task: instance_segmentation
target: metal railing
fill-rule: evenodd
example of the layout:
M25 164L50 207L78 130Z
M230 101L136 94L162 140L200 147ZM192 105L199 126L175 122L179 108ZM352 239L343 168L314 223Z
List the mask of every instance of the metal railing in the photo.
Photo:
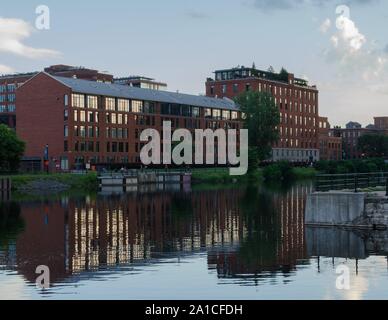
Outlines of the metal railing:
M373 173L360 173L338 174L329 174L317 175L315 186L316 187L316 191L325 192L333 190L350 190L356 192L360 191L362 189L377 187L385 187L388 195L388 172L377 172Z

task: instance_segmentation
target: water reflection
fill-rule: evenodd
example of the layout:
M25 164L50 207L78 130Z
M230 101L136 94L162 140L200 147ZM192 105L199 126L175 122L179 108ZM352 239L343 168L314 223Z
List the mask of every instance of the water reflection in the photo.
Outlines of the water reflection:
M305 196L313 190L311 184L301 184L284 188L248 186L226 189L204 190L139 190L125 193L109 194L105 191L97 195L72 197L64 196L54 200L23 201L19 204L13 203L0 204L0 265L3 269L16 272L31 284L35 283L36 276L35 271L38 265L49 265L52 285L81 281L81 274L88 279L104 276L107 271L119 271L128 266L157 266L177 258L187 257L197 259L206 257L208 271L216 274L219 280L245 286L257 286L262 278L275 279L279 274L293 282L290 277L302 268L311 268L319 273L323 267L321 261L311 257L333 257L351 259L365 259L372 253L385 251L385 234L364 234L346 230L304 227ZM187 274L187 281L194 281ZM132 270L135 278L137 271Z
M12 266L29 281L34 282L36 278L35 270L38 265L50 266L52 283L59 282L72 274L107 267L138 262L146 263L162 257L201 252L207 252L209 269L216 269L220 277L244 276L246 274L258 274L264 270L282 270L287 271L295 267L298 260L307 257L304 239L303 219L305 196L310 189L309 185L293 187L289 193L254 187L247 187L222 190L178 192L134 192L108 196L104 193L99 195L74 198L65 197L54 201L35 201L23 202L16 210L13 206L2 215L4 223L13 223L13 229L7 226L5 230L18 230L19 234L10 231L7 238L14 238L15 250L9 245L2 248L4 265ZM24 230L20 229L24 223Z

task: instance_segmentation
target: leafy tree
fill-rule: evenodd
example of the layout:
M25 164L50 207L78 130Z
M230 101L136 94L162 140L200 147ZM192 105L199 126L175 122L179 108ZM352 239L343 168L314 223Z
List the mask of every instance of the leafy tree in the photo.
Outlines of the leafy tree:
M279 75L279 80L288 82L288 76L289 74L287 70L283 67L280 72Z
M368 134L360 137L358 141L358 147L360 152L362 152L365 157L369 158L374 157L378 158L379 157L384 157L388 156L388 137L384 135L380 134Z
M0 170L7 171L12 171L16 170L19 166L20 160L24 153L25 147L25 143L19 139L14 131L8 127L4 125L0 125Z
M272 95L269 93L254 91L248 91L236 97L235 102L239 105L241 110L244 115L244 128L249 130L249 171L256 169L260 161L268 159L271 152L273 143L279 140L279 133L277 128L280 123L280 117L278 108Z

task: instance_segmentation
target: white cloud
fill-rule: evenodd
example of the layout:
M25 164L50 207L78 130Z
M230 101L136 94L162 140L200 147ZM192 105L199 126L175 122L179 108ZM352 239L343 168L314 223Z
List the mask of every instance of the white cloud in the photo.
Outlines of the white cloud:
M58 56L59 52L54 50L41 48L34 48L23 44L23 40L30 37L34 29L32 28L30 24L20 19L9 19L0 17L0 51L14 54L29 58L42 58L47 57Z
M376 49L373 41L368 41L367 37L360 31L355 22L348 17L341 15L336 19L336 31L330 37L330 47L324 53L329 62L337 64L339 68L339 75L345 77L349 81L358 81L363 80L369 83L366 85L371 85L370 81L380 81L388 77L388 60L383 51Z
M324 34L328 32L331 26L331 21L328 17L321 25L319 29L320 31L320 32Z
M4 74L13 73L14 71L13 69L7 66L0 64L0 74Z

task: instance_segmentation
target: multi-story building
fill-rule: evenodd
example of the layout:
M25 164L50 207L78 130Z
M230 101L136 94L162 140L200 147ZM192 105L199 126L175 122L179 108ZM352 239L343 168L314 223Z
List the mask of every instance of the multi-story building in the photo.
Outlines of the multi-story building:
M0 124L5 124L12 128L16 128L16 112L17 106L15 92L17 88L37 74L39 72L30 72L30 73L6 75L0 77ZM76 67L64 65L55 65L45 68L45 72L54 75L100 82L113 82L113 76L105 73L100 73L99 71L82 67Z
M337 161L342 159L342 138L333 136L333 134L330 130L330 124L327 117L319 117L319 133L320 155L320 160L333 160Z
M134 87L147 89L156 90L167 90L167 84L162 82L155 81L155 79L141 76L132 76L128 77L120 78L115 78L114 81L115 84L119 84L126 85Z
M37 73L26 73L24 74L20 74L8 75L0 76L0 124L4 124L12 128L16 128L16 89L22 84Z
M388 134L388 117L375 117L374 120L374 124L375 128L382 130L386 130Z
M254 67L250 68L240 67L231 69L215 71L215 79L208 78L206 84L206 95L210 97L217 97L221 98L226 97L232 99L241 93L250 90L257 90L263 92L270 92L274 97L276 102L279 107L281 122L279 127L280 137L279 141L273 146L272 161L285 160L297 162L309 162L319 160L320 156L319 137L319 93L316 86L310 86L306 80L298 78L284 70L280 73L258 70Z
M65 170L93 165L121 166L126 165L140 165L140 152L143 145L139 140L142 129L154 128L162 132L163 121L171 121L172 129L185 128L190 130L212 128L210 129L225 128L239 129L241 124L239 109L234 102L228 99L221 99L137 88L121 85L88 81L78 79L53 76L46 73L39 73L19 88L16 93L18 102L16 114L18 120L17 133L22 140L26 141L26 149L25 156L27 160L37 162L42 159L45 147L49 147L50 167Z
M368 134L384 134L385 131L374 126L368 126L367 128L363 128L362 125L356 122L349 122L346 126L346 128L336 127L330 130L330 134L335 137L339 137L342 139L343 159L357 159L362 157L362 154L359 149L358 145L358 141L361 136Z

